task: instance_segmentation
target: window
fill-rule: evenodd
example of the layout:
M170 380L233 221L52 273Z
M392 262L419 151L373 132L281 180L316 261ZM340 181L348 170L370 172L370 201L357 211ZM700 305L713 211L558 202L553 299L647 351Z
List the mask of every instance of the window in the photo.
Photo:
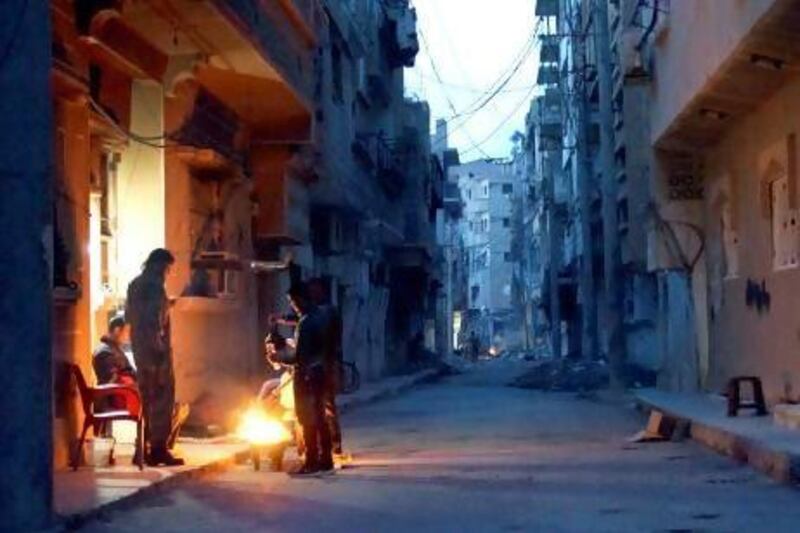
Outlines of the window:
M483 195L484 197L488 197L489 191L488 185L485 185L483 189Z
M503 184L502 187L502 192L505 194L512 194L513 192L513 185L511 184Z
M506 217L502 219L503 227L506 228L510 227L510 218Z
M786 173L782 173L769 184L770 190L770 201L773 259L773 267L777 270L798 266L798 237L797 216L789 206L788 179Z
M505 252L504 255L504 260L507 262L512 262L512 256L511 252Z
M467 195L468 193L468 199L472 199L472 191L473 190L469 189Z
M335 103L343 103L344 98L343 93L343 72L341 51L337 45L331 45L331 52L332 74L332 98Z

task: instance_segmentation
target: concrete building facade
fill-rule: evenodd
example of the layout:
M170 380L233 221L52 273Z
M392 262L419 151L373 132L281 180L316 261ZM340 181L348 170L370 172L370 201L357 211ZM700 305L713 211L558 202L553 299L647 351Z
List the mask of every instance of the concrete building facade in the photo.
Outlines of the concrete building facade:
M797 60L796 33L800 8L796 2L758 1L718 5L712 10L702 2L655 3L656 10L640 13L631 5L632 20L653 21L642 28L630 26L631 41L642 45L629 50L628 71L640 70L649 84L649 122L653 170L650 184L656 207L648 235L649 265L662 279L661 330L674 331L679 324L681 306L689 313L691 334L673 341L667 334L661 352L663 384L670 387L721 390L730 377L743 374L761 376L769 402L795 401L798 369L795 363L796 327L792 324L798 242L795 220L797 151L795 145L797 75L787 67ZM690 53L701 48L704 54Z
M448 169L449 179L458 185L464 205L462 218L459 223L468 267L467 282L467 305L468 327L462 331L468 336L473 330L482 340L484 346L499 349L518 344L519 338L511 324L517 325L512 305L512 291L516 260L512 247L514 204L521 190L521 181L514 171L514 165L506 161L492 160L478 160L453 166Z
M178 400L192 404L192 425L230 427L234 410L246 402L267 373L261 346L268 313L286 310L283 294L292 276L261 267L293 253L292 277L323 276L344 315L346 359L355 361L367 381L401 369L415 355L410 348L418 334L431 350L439 323L436 212L442 205L443 175L431 157L428 105L403 99L403 68L412 65L417 51L414 10L407 3L287 1L89 1L53 0L3 17L37 32L39 42L23 30L1 63L3 104L28 110L29 130L42 133L28 144L33 152L17 160L39 161L46 172L31 182L47 212L22 218L13 226L40 243L11 263L2 280L18 278L29 299L37 297L37 282L48 297L28 336L41 350L31 350L30 372L14 372L19 381L7 414L38 426L14 433L35 436L36 445L9 453L3 468L31 500L14 503L9 528L25 530L46 525L52 505L51 470L66 467L82 418L81 403L67 365L77 365L90 383L94 382L90 353L110 318L124 309L127 286L152 248L166 247L176 255L175 273L167 280ZM4 154L15 154L21 137L10 141ZM23 124L9 121L9 131Z
M550 277L549 287L558 291L559 298L543 298L555 353L574 353L578 347L575 321L585 316L580 282L586 257L592 255L600 354L607 349L604 283L609 275L606 242L611 207L619 246L625 362L656 376L659 385L669 389L722 391L731 376L756 375L762 378L769 402L796 401L795 329L792 296L800 246L795 228L796 112L793 97L799 86L791 66L799 53L793 36L798 28L798 4L787 0L725 3L620 0L608 3L607 13L594 1L540 1L536 8L542 23L540 85L561 95L560 175L550 183L541 156L544 95L534 100L528 117L527 148L533 162L532 183L541 182L546 193L526 209L529 247L560 274ZM577 161L581 130L586 135L589 187L581 189ZM588 193L591 253L580 235L582 192ZM613 157L608 164L593 133L596 124L608 129ZM599 50L600 14L607 17L608 50ZM528 272L544 288L544 274L529 266ZM608 176L613 174L614 199L608 199ZM533 222L540 216L550 224L546 231ZM610 90L602 90L603 69L610 80ZM560 194L573 209L558 210ZM610 102L610 118L598 113ZM580 313L572 315L564 309L576 304ZM585 106L584 120L578 120L581 105Z

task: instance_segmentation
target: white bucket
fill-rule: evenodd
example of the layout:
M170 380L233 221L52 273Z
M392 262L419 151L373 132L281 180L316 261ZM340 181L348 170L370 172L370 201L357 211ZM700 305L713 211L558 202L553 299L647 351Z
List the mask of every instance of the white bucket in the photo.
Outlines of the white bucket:
M109 438L94 438L86 441L85 448L85 457L87 466L102 467L106 467L110 466L109 462L110 454L114 444L114 440Z

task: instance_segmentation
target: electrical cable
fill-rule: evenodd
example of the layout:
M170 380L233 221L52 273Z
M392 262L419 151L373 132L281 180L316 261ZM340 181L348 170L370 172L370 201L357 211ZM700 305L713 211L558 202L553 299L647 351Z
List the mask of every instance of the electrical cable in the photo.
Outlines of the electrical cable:
M528 55L524 57L520 63L518 63L515 69L505 81L503 85L502 83L492 94L487 97L479 107L471 111L469 115L452 129L451 132L457 131L463 127L466 122L470 120L490 102L495 98L504 85L508 83L513 77L533 50L533 46L531 46L528 51ZM535 43L535 42L540 30L540 23L537 23L531 38L531 43ZM539 85L533 84L527 94L530 94Z
M441 76L433 58L433 56L426 40L422 38L422 42L426 49L429 62L437 80L441 81ZM442 88L442 93L451 109L455 114L456 110L454 104L447 93ZM469 132L465 132L465 135L473 147L477 146ZM486 152L478 148L486 157L491 157ZM421 33L419 37L422 37Z
M483 93L471 102L460 111L453 109L453 115L445 119L451 121L458 118L470 119L476 113L481 110L493 100L510 82L528 58L533 50L538 32L536 28L521 50L516 55L510 66L503 72L499 76ZM425 48L431 50L423 32L418 28L420 40ZM434 73L441 85L446 85L441 76L434 67Z
M477 149L483 151L479 148L481 146L493 138L495 134L501 130L506 124L509 119L524 105L529 102L537 86L534 86L518 104L514 108L500 123L491 133L471 149L466 151L461 155L465 155Z
M89 102L92 108L97 112L112 125L112 127L129 139L139 143L153 148L164 149L176 145L158 144L147 138L135 134L127 130L120 125L113 116L110 115L100 104L90 97ZM166 137L162 137L167 141Z

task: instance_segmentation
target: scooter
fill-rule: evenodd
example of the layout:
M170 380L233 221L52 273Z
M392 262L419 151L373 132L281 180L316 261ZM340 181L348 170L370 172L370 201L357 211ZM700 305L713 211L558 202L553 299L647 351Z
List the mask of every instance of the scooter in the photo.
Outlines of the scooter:
M298 444L297 425L294 410L292 392L293 378L291 372L286 371L280 379L265 383L258 398L244 414L239 432L241 437L249 441L251 458L253 466L256 471L261 469L262 458L265 454L273 471L282 471L285 451Z

